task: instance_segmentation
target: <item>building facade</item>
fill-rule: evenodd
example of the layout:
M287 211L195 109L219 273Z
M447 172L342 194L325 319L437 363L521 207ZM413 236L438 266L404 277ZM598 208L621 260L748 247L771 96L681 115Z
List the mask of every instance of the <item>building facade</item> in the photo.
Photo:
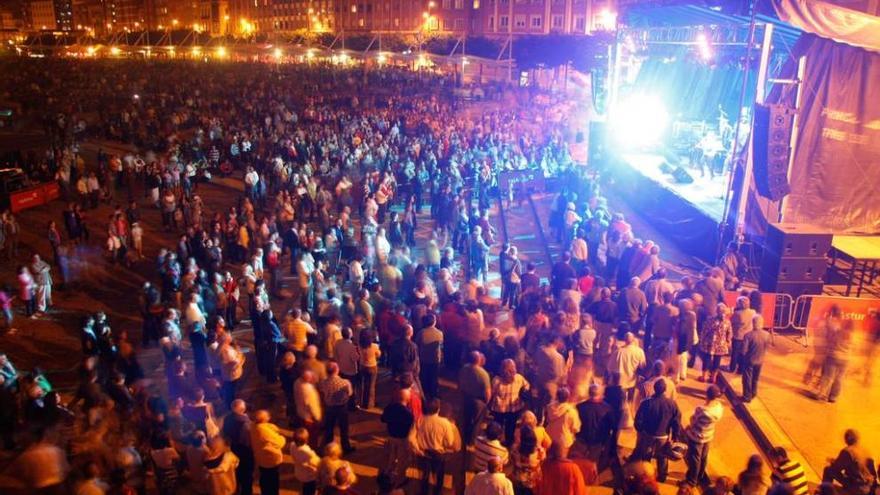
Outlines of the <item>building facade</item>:
M53 30L57 29L55 13L55 5L53 0L34 0L29 3L29 22L32 28L36 30Z
M549 34L588 35L604 29L614 29L616 5L613 0L481 0L479 8L473 10L478 13L474 32L488 36L511 35L545 35Z
M261 33L320 33L325 32L428 33L498 37L554 34L587 35L599 30L614 28L616 0L32 0L42 24L50 25L49 17L56 18L55 24L85 25L95 28L96 32L147 29L191 29L212 34L245 36ZM61 4L66 4L74 21L60 19L57 13Z

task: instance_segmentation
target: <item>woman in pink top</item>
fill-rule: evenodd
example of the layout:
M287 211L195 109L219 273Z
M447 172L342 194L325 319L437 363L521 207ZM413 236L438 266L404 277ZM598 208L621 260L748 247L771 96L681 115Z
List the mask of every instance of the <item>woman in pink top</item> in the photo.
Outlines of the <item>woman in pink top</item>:
M36 309L35 305L36 301L34 297L35 291L35 282L30 272L27 267L22 265L18 269L19 298L25 303L26 316L34 318Z

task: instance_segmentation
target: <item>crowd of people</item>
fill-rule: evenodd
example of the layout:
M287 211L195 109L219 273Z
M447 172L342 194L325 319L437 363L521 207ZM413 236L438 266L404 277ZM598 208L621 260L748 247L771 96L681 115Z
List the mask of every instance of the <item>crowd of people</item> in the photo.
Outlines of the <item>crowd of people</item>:
M115 328L103 312L82 318L82 354L76 393L64 398L38 370L23 374L3 355L0 425L5 449L16 451L19 479L27 493L251 493L274 494L284 487L306 494L362 494L351 456L362 447L350 426L380 414L383 450L375 482L378 493L442 493L451 473L453 492L469 495L580 495L608 474L615 494L654 494L667 479L669 460L684 459L687 469L679 493L807 494L804 470L779 447L767 464L756 454L737 480L708 476L707 465L717 425L728 411L717 383L720 370L743 373L742 401L754 399L770 339L757 290L741 289L733 309L723 303L724 289L740 286L731 262L673 284L660 264L659 245L638 239L623 215L609 210L597 180L573 166L565 144L565 122L529 126L528 116L543 109L527 105L465 111L445 77L394 70L366 72L322 65L267 67L253 64L150 63L42 61L5 63L4 93L38 114L54 146L44 155L21 158L32 178L58 181L68 205L59 218L64 228L49 224L46 244L54 255L52 266L37 255L18 269L18 292L0 292L9 328L13 324L12 299L20 297L28 317L50 310L53 267L66 281L68 250L97 239L106 249L108 263L150 265L151 278L136 295L141 328ZM527 168L568 178L547 221L553 235L566 247L543 284L535 263L520 259L517 246L502 241L490 214L499 172ZM853 494L873 483L875 476L855 432L848 432L844 451L828 470L820 493L833 493L833 483ZM698 361L706 397L685 421L676 391ZM204 181L218 175L241 191L212 210L200 196ZM138 150L118 155L102 152L88 165L79 149L87 138L135 144ZM279 391L284 404L252 410L247 388ZM157 378L140 362L145 348L160 348L164 371ZM112 210L101 233L85 216L102 208ZM638 439L631 453L620 448L620 431L634 428ZM9 212L3 218L6 240L19 227ZM501 294L495 297L489 272L500 274ZM820 381L835 395L834 375ZM144 250L145 236L164 248ZM292 465L293 481L280 475Z

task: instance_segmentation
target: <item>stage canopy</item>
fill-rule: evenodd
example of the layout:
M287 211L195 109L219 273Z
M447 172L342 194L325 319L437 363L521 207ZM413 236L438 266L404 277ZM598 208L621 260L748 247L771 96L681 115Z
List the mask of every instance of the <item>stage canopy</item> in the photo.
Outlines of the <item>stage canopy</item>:
M770 0L774 10L780 19L810 33L842 43L880 53L880 18L871 14L847 8L828 2L813 0Z

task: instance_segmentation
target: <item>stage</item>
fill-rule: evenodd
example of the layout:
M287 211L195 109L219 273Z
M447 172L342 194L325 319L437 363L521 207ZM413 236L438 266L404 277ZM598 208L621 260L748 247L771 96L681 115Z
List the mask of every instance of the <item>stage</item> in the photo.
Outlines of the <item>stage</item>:
M635 210L686 253L699 258L708 263L713 263L717 253L718 229L723 215L725 195L728 183L727 175L722 174L711 178L707 170L705 177L701 177L699 169L683 168L694 181L690 183L677 182L671 173L664 173L660 166L667 160L662 154L643 153L618 155L612 159L610 170L613 181L612 188L624 197Z

